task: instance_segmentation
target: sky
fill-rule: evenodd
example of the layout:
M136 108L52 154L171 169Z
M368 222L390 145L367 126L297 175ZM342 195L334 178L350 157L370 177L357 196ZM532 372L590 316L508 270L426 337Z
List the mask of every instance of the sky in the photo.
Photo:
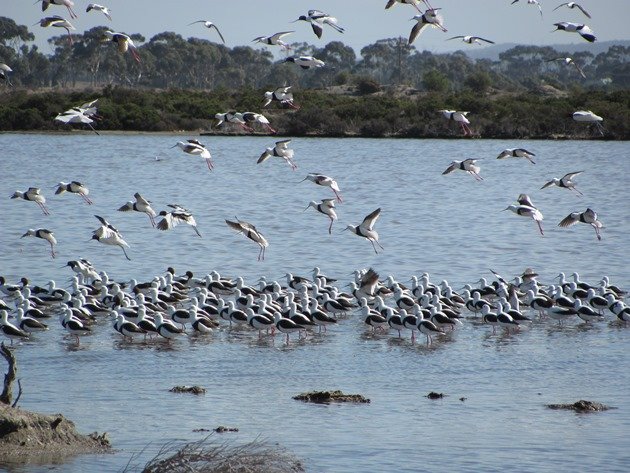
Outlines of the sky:
M58 15L70 20L79 32L101 25L129 34L140 33L148 40L156 34L165 31L173 31L187 38L193 36L219 42L216 32L207 29L200 24L187 26L195 20L210 20L218 26L226 40L226 46L251 45L257 48L270 47L250 42L253 38L282 31L296 31L286 38L287 42L306 42L321 47L331 41L339 40L354 48L358 56L361 48L380 39L402 36L407 37L414 23L410 20L416 12L411 5L397 4L385 11L386 0L199 0L97 0L97 3L110 7L113 21L107 20L103 14L95 11L85 12L89 0L74 0L77 19L71 20L65 7L51 5L45 13L30 0L1 0L0 16L7 16L28 27L36 36L36 43L44 54L53 53L47 39L66 32L62 29L31 26L45 16ZM577 33L553 32L555 22L568 21L590 25L600 41L630 39L630 0L583 0L579 2L593 17L589 20L577 9L562 8L552 11L563 0L541 0L544 17L541 17L536 5L530 5L524 0L512 5L510 0L431 0L432 7L441 7L447 34L433 28L425 30L413 45L418 49L436 53L480 46L445 40L455 35L476 35L501 43L535 44L586 43ZM318 9L338 18L338 24L346 29L345 35L326 27L322 39L317 39L306 22L289 23L310 9ZM272 47L272 52L277 53L276 47Z

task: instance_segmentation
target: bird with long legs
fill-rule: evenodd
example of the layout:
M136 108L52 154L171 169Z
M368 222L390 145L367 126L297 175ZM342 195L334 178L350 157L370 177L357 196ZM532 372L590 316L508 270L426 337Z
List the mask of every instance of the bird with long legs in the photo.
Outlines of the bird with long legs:
M156 225L155 220L156 214L155 210L151 206L151 202L147 200L143 197L137 191L134 195L135 201L129 201L124 205L119 208L118 207L118 211L126 212L133 211L139 212L147 214L153 227L157 226Z
M543 16L542 6L539 0L527 0L527 4L530 5L535 5L538 7L540 15L542 20ZM510 3L513 4L517 3L521 0L514 0Z
M52 231L47 229L41 228L39 229L29 229L20 237L22 238L32 236L43 240L49 243L51 251L51 257L55 259L56 255L54 250L54 246L58 243Z
M573 113L572 117L574 121L582 123L589 123L594 125L599 133L603 136L605 130L602 124L603 118L590 111L579 110Z
M45 206L46 201L45 197L41 193L41 189L36 187L29 187L25 192L16 191L12 194L11 199L22 199L22 200L35 202L40 208L44 215L50 215L50 212L46 205Z
M284 86L278 87L272 91L266 91L264 94L265 104L264 102L263 107L267 107L271 103L275 101L282 105L287 105L294 109L298 109L298 106L294 105L293 100L294 102L293 94L290 92L291 86Z
M410 46L425 29L425 27L430 26L440 29L444 32L448 31L443 25L443 20L442 16L438 14L437 9L428 9L425 13L416 15L409 21L415 20L416 22L409 34L408 43Z
M189 155L198 156L206 162L208 169L212 171L214 167L212 160L211 154L207 147L199 141L195 139L190 139L185 142L179 141L174 145L171 148L179 147L182 151Z
M286 140L282 140L276 142L274 147L269 147L262 153L257 161L257 165L264 162L271 157L278 157L284 160L288 164L289 164L294 172L298 167L293 159L294 155L294 150L287 147L291 141L291 139Z
M466 115L470 112L465 111L445 110L440 110L437 112L442 113L443 117L450 121L455 121L453 122L459 123L465 136L473 134L469 126L470 122Z
M459 35L447 39L447 41L455 39L460 39L465 43L469 44L473 44L482 45L482 41L487 43L490 44L495 44L495 42L478 36L466 35Z
M532 158L537 155L523 148L509 148L503 150L497 157L496 159L502 159L510 157L524 158L528 160L531 164L536 164Z
M161 221L157 223L157 229L164 231L169 230L181 223L189 224L200 238L201 235L197 227L197 223L191 212L187 209L178 204L168 204L168 207L172 208L172 211L160 211L159 216L163 217Z
M309 10L306 15L299 16L297 20L293 21L293 23L300 21L304 21L310 24L315 35L321 39L323 31L323 26L327 25L334 29L340 33L344 33L345 29L341 27L337 24L338 20L336 18L318 10Z
M454 160L447 168L442 174L443 175L449 174L457 170L461 170L467 172L480 182L483 178L479 175L480 167L476 165L477 159L468 158L462 161Z
M519 205L511 204L503 210L509 210L520 216L530 218L535 221L538 227L540 234L544 236L544 233L542 225L542 221L544 218L542 213L535 207L533 205L530 198L525 194L521 194L518 199Z
M590 19L592 17L591 16L581 5L576 2L564 2L559 5L552 10L555 11L562 7L566 6L567 8L572 9L576 8L580 10L586 17Z
M121 248L127 260L131 260L126 252L125 248L129 248L128 244L122 237L119 231L112 225L103 218L95 214L95 216L101 224L99 228L93 231L92 239L104 244L113 246L117 246Z
M253 39L252 42L257 42L268 45L277 45L286 50L290 50L290 46L281 39L295 31L286 31L284 32L279 32L269 36L260 36Z
M575 62L573 58L569 57L558 57L556 58L547 59L546 62L562 62L566 65L573 65L581 76L586 79L586 76L582 68Z
M556 186L561 188L565 188L575 192L579 196L583 196L583 193L578 190L574 181L573 180L576 176L582 173L584 171L578 171L576 172L571 172L566 174L561 178L553 178L542 186L541 190L552 186Z
M74 42L72 37L71 30L75 30L75 27L67 20L60 16L54 15L56 16L47 17L42 19L37 23L42 27L47 27L51 26L54 27L63 28L68 32L69 39L71 46Z
M77 14L76 14L72 8L74 6L74 2L71 0L39 0L35 3L42 2L42 11L46 11L50 5L65 6L70 14L71 18L78 18Z
M202 23L204 27L215 30L221 39L221 40L225 45L225 40L222 34L216 25L212 22L208 20L198 20L188 24L188 26L190 26L198 23Z
M381 213L381 208L378 208L366 216L359 226L348 225L345 230L349 230L353 233L370 241L376 254L378 253L376 246L377 244L383 251L384 249L379 242L379 235L373 228L376 221L379 217Z
M269 244L263 235L257 230L255 226L248 222L239 219L236 216L236 221L225 220L226 224L232 229L238 233L242 234L259 245L260 249L258 256L258 261L264 261L265 251Z
M331 177L322 174L314 173L309 173L300 183L308 180L318 185L326 187L330 187L334 193L339 203L343 202L340 189L336 181Z
M66 192L79 195L89 205L93 204L92 200L88 197L89 191L88 187L77 181L72 181L68 183L62 181L57 184L55 192L55 196Z
M598 219L598 215L595 211L588 207L584 212L573 212L563 219L562 219L558 225L559 227L566 228L574 225L578 223L583 223L591 225L595 231L597 239L600 240L602 239L600 230L603 226L602 222Z
M104 32L104 40L105 42L109 41L117 45L118 51L122 54L128 51L130 52L134 60L139 63L141 62L140 56L138 52L135 44L129 35L122 33L108 30Z
M92 10L102 12L106 18L107 17L111 22L112 18L110 14L110 9L107 7L99 4L93 3L88 4L88 5L86 9L86 13L92 11Z
M0 310L0 330L6 337L10 339L11 345L13 345L13 340L28 340L29 334L15 325L8 321L8 312L5 310Z
M313 201L312 200L309 204L304 210L305 211L312 207L320 213L327 216L330 220L330 224L328 228L328 233L332 235L332 227L335 220L337 220L337 215L335 209L335 199L330 199L322 199L320 203Z

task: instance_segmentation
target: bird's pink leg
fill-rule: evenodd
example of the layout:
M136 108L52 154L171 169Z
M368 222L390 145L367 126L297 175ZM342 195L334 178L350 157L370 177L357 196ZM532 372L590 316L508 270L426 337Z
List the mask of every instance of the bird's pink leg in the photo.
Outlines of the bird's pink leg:
M80 194L80 195L88 205L94 204L93 203L89 198L89 197L84 194Z
M341 203L343 203L343 201L342 197L337 191L333 189L333 191L336 196L337 200Z
M299 110L300 107L295 105L294 104L292 101L287 101L284 103L286 103L292 108L296 110Z
M38 204L42 210L45 216L46 215L50 215L50 213L46 206L42 203L38 203Z
M265 125L268 130L272 133L274 134L277 133L277 130L276 130L269 125L267 124Z
M207 165L209 170L211 171L213 170L213 166L211 160L209 159L204 160L206 161Z
M536 221L537 224L540 232L542 236L543 235L544 237L544 234L541 222L540 221Z
M156 225L154 217L150 214L148 214L150 221L152 225L152 227L155 227Z
M571 189L576 192L578 196L583 196L583 193L578 190L574 187L571 188Z
M52 258L55 258L56 256L53 245L52 246L52 242L50 245L51 249L51 254Z
M331 217L330 222L330 224L328 230L329 235L333 234L332 233L332 226L334 222L334 221Z
M378 253L377 249L374 243L374 240L369 240L372 244L374 250L377 255Z

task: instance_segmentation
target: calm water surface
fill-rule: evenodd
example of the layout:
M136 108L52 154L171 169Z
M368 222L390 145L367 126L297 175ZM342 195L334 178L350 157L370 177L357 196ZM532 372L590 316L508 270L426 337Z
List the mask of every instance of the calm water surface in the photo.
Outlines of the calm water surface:
M278 160L255 165L258 155L275 141L272 137L207 137L217 167L211 174L201 160L167 148L183 137L160 135L0 135L0 173L0 273L13 282L25 275L36 285L54 279L64 287L72 273L64 262L84 256L117 281L146 280L170 267L202 276L214 269L231 276L243 275L251 285L261 276L278 279L288 272L308 276L315 265L346 284L353 269L372 266L383 276L391 274L400 280L429 271L434 282L446 279L456 288L491 275L488 267L510 277L532 266L547 284L560 272L579 272L582 279L594 283L607 274L618 285L630 288L630 209L625 178L630 171L627 143L465 140L294 139L298 172ZM241 442L261 437L289 448L314 472L401 471L627 471L630 467L627 434L630 430L630 362L627 355L630 331L610 321L587 327L574 321L561 329L545 320L516 335L492 335L487 327L471 321L430 348L388 335L371 335L359 317L350 315L324 335L285 345L279 336L274 343L247 330L223 330L208 337L186 338L171 344L122 343L106 320L78 347L65 339L56 319L50 320L51 330L15 348L24 389L21 407L44 412L63 412L83 432L108 431L117 454L79 457L52 469L77 472L121 470L134 454L141 465L166 442L201 439L192 429L237 426L241 432L220 437ZM152 230L145 215L116 212L136 191L151 200L158 211L173 202L192 210L203 238L184 225L166 233ZM327 234L327 219L312 209L302 213L308 202L332 196L331 190L300 181L309 171L335 176L345 197L331 236ZM373 401L368 405L316 406L292 401L291 396L309 389L337 389L364 394ZM357 224L377 206L383 210L376 227L386 250L376 256L368 242L341 230L348 224ZM256 262L257 246L229 230L223 220L236 216L254 223L270 242L266 262ZM93 214L101 215L118 227L131 247L128 262L120 250L90 241L91 231L99 226ZM597 211L605 226L601 243L588 225L561 230L556 224L571 211L583 211L588 205ZM584 397L620 408L588 417L544 408L545 403L571 402ZM524 191L544 213L545 237L540 236L533 221L502 211ZM52 214L46 218L33 203L8 199L13 191L41 186ZM463 173L440 175L452 159L480 158L482 183ZM87 207L77 195L53 195L56 182L78 180L88 185L95 205ZM561 188L539 189L548 179L583 169L577 180L583 198ZM51 259L44 241L20 237L29 227L52 229L58 240L58 259ZM536 166L520 159L496 161L495 157L506 147L524 147L536 153ZM172 395L167 389L180 384L197 384L208 388L205 396ZM51 465L5 466L7 471L49 471ZM433 390L449 394L441 401L430 401L424 395Z

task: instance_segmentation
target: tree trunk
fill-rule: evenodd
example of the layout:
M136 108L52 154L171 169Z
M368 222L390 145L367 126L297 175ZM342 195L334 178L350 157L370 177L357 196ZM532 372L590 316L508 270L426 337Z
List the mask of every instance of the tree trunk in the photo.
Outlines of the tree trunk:
M8 370L4 377L4 385L2 393L0 395L0 402L11 406L12 396L12 385L15 379L17 370L16 361L14 356L10 349L2 343L0 346L0 353L6 360L8 364Z

